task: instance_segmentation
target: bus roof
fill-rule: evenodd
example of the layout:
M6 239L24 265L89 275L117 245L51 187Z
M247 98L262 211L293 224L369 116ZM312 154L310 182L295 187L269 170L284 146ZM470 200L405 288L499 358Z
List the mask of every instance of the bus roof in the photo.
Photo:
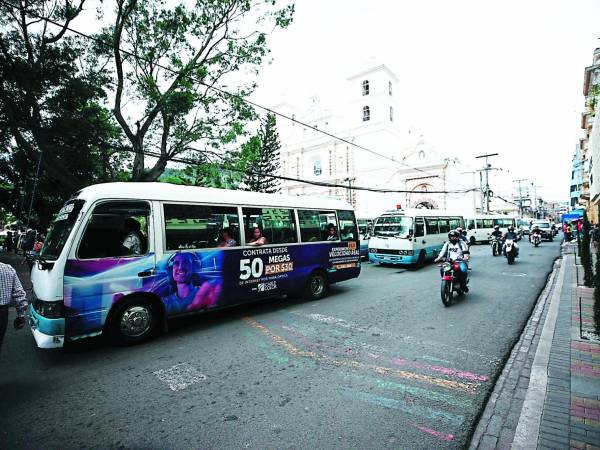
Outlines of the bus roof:
M437 216L459 217L463 217L464 214L454 211L448 211L436 209L427 209L408 208L404 209L389 210L385 211L379 216L390 215L404 215L409 217L420 216L426 217Z
M92 185L83 189L77 193L77 198L92 202L101 199L133 199L220 204L267 206L277 206L297 208L352 210L351 206L344 201L310 196L289 196L278 194L270 194L222 189L187 186L156 182L115 182Z
M505 218L513 219L517 219L518 217L513 215L499 214L469 214L464 216L467 219L507 219Z

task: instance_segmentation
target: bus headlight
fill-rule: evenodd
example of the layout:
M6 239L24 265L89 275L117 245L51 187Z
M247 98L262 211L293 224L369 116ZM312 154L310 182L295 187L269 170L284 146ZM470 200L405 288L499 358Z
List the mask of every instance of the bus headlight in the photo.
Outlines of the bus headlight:
M63 301L59 301L49 302L34 298L33 301L33 307L36 312L42 316L49 319L56 319L64 317L64 305Z

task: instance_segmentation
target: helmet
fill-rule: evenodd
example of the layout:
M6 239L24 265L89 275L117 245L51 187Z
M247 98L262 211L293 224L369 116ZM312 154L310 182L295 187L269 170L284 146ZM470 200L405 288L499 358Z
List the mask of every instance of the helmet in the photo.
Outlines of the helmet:
M451 242L454 238L454 240L458 240L459 236L460 236L458 232L455 230L448 232L448 237Z
M456 228L456 230L459 234L462 233L463 229L463 228L459 226L459 227Z
M514 228L511 224L509 227L508 225L508 230L509 232L513 232L514 230Z
M494 228L494 230L498 231L499 229L500 231L500 226L499 225L495 225Z

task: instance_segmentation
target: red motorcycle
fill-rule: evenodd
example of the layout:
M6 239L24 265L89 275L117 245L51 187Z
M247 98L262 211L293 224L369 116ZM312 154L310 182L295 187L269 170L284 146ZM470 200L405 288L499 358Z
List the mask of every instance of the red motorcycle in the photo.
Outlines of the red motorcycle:
M466 279L465 286L461 286L461 281L458 275L461 271L460 266L461 263L467 264L465 260L459 259L452 261L447 259L442 262L441 267L442 280L441 287L441 300L445 307L448 307L452 304L454 292L457 292L458 296L463 296L468 290L466 284L468 284L468 279Z

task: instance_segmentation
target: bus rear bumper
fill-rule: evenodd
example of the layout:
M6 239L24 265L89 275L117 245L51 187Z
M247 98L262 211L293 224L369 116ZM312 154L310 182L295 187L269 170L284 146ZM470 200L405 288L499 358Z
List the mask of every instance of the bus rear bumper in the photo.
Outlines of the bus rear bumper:
M43 349L60 348L64 346L64 328L65 320L64 318L50 319L44 317L37 313L34 308L30 305L29 309L30 319L30 326L35 340L38 347Z

